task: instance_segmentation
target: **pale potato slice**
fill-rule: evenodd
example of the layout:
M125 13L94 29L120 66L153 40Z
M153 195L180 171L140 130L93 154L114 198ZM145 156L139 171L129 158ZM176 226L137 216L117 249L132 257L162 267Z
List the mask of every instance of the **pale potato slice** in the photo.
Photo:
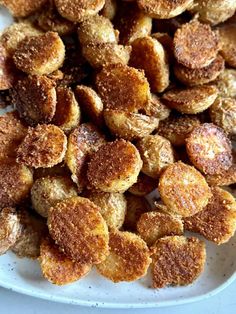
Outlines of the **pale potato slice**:
M17 70L14 65L11 58L8 55L6 49L2 46L4 45L0 44L0 91L9 89L13 86L16 79L15 80L15 75L17 75Z
M230 238L234 235L236 228L236 202L234 196L228 192L222 189L217 187L213 187L212 192L213 196L206 207L199 213L191 217L185 218L184 223L185 229L188 230L199 233L205 237L210 241L212 241L219 245L228 242Z
M89 182L93 188L95 188L104 192L118 192L122 193L130 188L137 180L137 178L142 167L142 161L140 157L139 153L135 146L131 143L122 139L116 141L105 144L98 149L97 152L92 155L88 167L87 175Z
M155 211L151 211L146 213L142 214L137 223L137 229L138 233L145 242L150 246L154 244L156 240L165 236L182 235L184 231L183 226L183 222L179 217L165 213Z
M18 164L13 160L6 159L8 160L1 160L0 167L0 208L16 206L27 198L30 192L33 182L33 177L32 173L30 169L23 165Z
M106 222L108 227L111 228L117 228L117 229L121 228L124 222L125 217L127 208L127 203L126 199L124 195L120 193L108 193L88 190L86 194L85 193L86 197L99 207L99 210Z
M110 20L113 20L117 12L117 1L115 0L105 0L105 4L102 10L101 11L101 15Z
M151 262L150 253L146 244L140 237L132 233L119 231L114 229L110 232L109 237L109 244L110 250L109 254L105 260L95 267L101 275L114 282L128 281L128 282L136 280L146 275L149 266Z
M31 1L33 0L2 0L1 3L2 4L7 8L14 17L26 17L32 14L41 9L41 7L45 4L47 0L37 0Z
M214 83L217 87L219 91L219 95L223 97L236 97L236 70L232 69L225 69L219 76L215 82Z
M169 164L174 163L175 159L174 155L174 151L171 144L169 140L168 140L163 137L156 134L157 135L150 135L146 136L138 141L136 145L139 151L142 161L143 161L142 172L151 177L155 179L159 177L161 173Z
M24 120L31 126L35 126L38 124L48 123L51 122L55 113L56 109L57 96L54 82L45 76L31 75L19 80L14 87L12 95L14 105L19 113L20 117Z
M1 210L0 215L0 255L1 255L7 252L7 250L11 248L15 243L16 242L18 237L19 237L21 228L19 218L16 213L16 211L14 208L6 207Z
M185 217L191 216L202 210L207 204L211 196L211 192L209 187L205 179L201 173L194 168L179 161L168 166L161 175L158 188L160 193L161 198L164 203L168 208L169 212L175 214Z
M48 32L44 34L39 36L27 37L19 43L13 57L14 62L18 69L29 74L34 74L38 75L49 74L61 67L63 63L65 56L65 48L63 43L58 34L54 32Z
M33 128L29 128L26 136L20 145L17 151L17 161L30 167L38 168L40 167L44 168L51 167L61 162L65 156L67 144L67 139L65 135L62 130L58 127L54 125L47 125L43 124Z
M79 195L75 186L71 180L67 177L59 176L54 177L43 177L36 180L33 185L31 189L31 199L32 205L35 211L43 217L47 217L49 208L54 206L58 202L67 198Z
M71 198L58 202L55 206L50 208L48 215L48 225L50 234L54 240L59 246L62 251L69 257L76 261L84 263L98 264L104 260L108 254L109 250L108 243L109 239L108 228L105 221L99 211L99 208L93 203L86 198L78 197L71 197Z
M134 195L139 196L144 196L152 192L157 186L157 181L154 179L142 173L140 173L138 177L138 179L136 183L129 188L128 192L129 192Z
M152 268L153 284L153 288L163 288L169 285L179 286L180 285L188 285L194 282L200 275L203 272L206 259L206 251L204 242L194 237L187 238L183 236L168 236L158 240L153 247L154 253L152 256Z
M105 109L104 112L104 116L105 122L112 134L113 134L117 137L123 138L127 140L132 140L141 138L148 135L154 131L159 125L159 121L157 118L137 113L131 113L120 110Z
M160 121L163 120L167 119L169 116L171 111L167 106L163 104L158 96L154 94L151 94L150 98L147 104L146 105L142 110L145 114L149 116L154 117L160 120Z
M219 31L221 48L220 51L226 62L229 66L236 68L236 25L234 24L225 24L218 28ZM235 4L235 8L236 10L236 6Z
M60 15L69 20L75 22L80 22L98 13L103 7L105 3L105 0L95 0L91 1L85 0L73 0L73 3L69 0L55 0L55 4L57 9L60 14Z
M227 170L232 164L233 159L232 154L232 146L230 141L222 129L218 127L213 124L205 123L197 127L193 130L190 135L186 140L187 153L191 161L194 165L198 169L206 174L212 175L221 173L221 171Z
M216 58L219 48L219 38L218 33L213 31L209 25L203 24L196 20L194 20L185 24L179 28L176 32L174 36L174 53L177 61L185 66L193 69L197 68L201 68L207 66Z
M104 67L97 75L96 78L96 85L99 95L100 95L106 109L118 109L130 112L134 112L145 107L145 106L148 101L150 93L148 81L145 77L144 72L125 65L119 64L115 64Z
M40 247L40 254L39 261L43 276L50 282L54 284L59 286L68 284L78 280L82 278L90 272L91 268L90 264L83 263L76 261L74 261L66 256L53 241L51 238L47 237L42 240Z
M218 90L215 86L203 85L198 86L185 88L173 89L165 93L162 99L167 106L178 111L182 113L189 114L196 114L204 111L211 106L214 102L218 95Z
M155 39L151 37L142 37L144 38L139 38L132 42L132 50L130 58L130 65L136 68L143 69L148 80L151 88L152 92L162 92L168 87L169 83L169 68L167 60L167 56L163 47L160 42Z

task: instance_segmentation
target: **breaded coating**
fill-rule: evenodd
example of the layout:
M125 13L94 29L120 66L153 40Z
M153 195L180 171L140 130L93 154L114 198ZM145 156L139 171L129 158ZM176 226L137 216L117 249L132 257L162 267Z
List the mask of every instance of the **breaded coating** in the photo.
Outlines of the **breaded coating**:
M120 64L114 64L103 68L97 75L96 80L96 85L99 95L100 95L106 109L118 109L130 112L134 112L145 107L145 106L148 101L150 92L148 82L144 75L144 72L128 66Z
M124 226L125 230L134 231L135 233L137 225L137 222L142 214L151 210L151 208L149 204L145 198L128 193L126 194L127 206L127 212L125 217Z
M191 217L186 218L184 222L185 229L190 231L197 232L204 236L207 239L214 242L219 245L228 242L230 238L234 235L236 228L236 202L234 196L228 192L218 187L213 187L212 192L213 196L206 207L199 213Z
M153 247L154 253L152 256L152 268L153 284L153 288L163 288L169 285L188 285L195 281L200 275L203 272L206 259L206 254L205 243L197 238L193 237L187 238L183 236L167 236L156 241Z
M18 164L13 160L5 159L7 160L1 160L0 167L0 208L16 206L17 205L27 198L30 192L33 182L33 177L32 173L30 169L23 165Z
M0 215L0 255L1 255L7 252L16 241L20 234L20 230L21 226L20 225L19 218L16 213L16 211L14 208L6 207L1 210Z
M205 85L200 85L192 87L184 88L179 88L170 90L165 93L162 99L167 106L178 111L182 113L189 114L196 114L204 111L212 105L216 98L218 94L218 90L215 86Z
M152 192L157 186L157 181L154 179L142 173L140 173L138 177L137 182L129 188L128 192L129 192L134 195L139 196L144 196Z
M65 199L70 197L77 196L77 190L70 178L61 176L57 176L53 177L43 177L36 180L33 185L31 191L31 197L32 205L34 209L39 214L44 217L47 217L49 208L55 206L57 202Z
M72 180L76 183L78 187L78 191L81 192L87 183L87 175L86 177L87 167L88 163L93 152L96 152L100 146L106 143L104 135L98 131L98 130L93 124L89 123L84 123L72 131L68 139L68 145L66 154L65 161L72 174Z
M168 166L161 175L158 188L160 193L161 198L164 203L168 208L169 212L175 214L185 217L191 216L197 213L203 209L207 204L211 196L211 192L209 187L205 179L201 173L194 168L180 161L175 163Z
M27 37L19 43L13 57L14 62L18 69L29 74L33 74L40 75L49 74L61 67L63 63L65 56L65 48L63 43L59 36L57 32L48 32L44 34L39 36Z
M219 76L215 82L214 83L217 87L219 91L219 95L223 97L236 97L236 70L232 69L225 69Z
M154 244L156 240L165 236L182 235L184 230L183 229L183 224L182 220L178 216L170 215L169 214L155 211L153 211L142 214L137 223L137 229L138 233L145 242L150 246Z
M156 19L169 19L179 15L192 6L193 2L193 0L159 0L160 1L152 0L137 0L138 5L141 10L145 12L147 15L152 17Z
M162 92L168 87L169 83L169 68L167 60L167 56L163 47L159 41L151 37L142 37L144 38L139 38L132 42L132 50L130 60L130 65L136 68L143 69L148 80L151 88L152 92Z
M200 119L195 115L176 115L172 114L171 116L164 120L160 122L157 132L160 135L164 137L170 141L172 145L177 146L183 146L185 145L185 141L186 139L193 130L195 127L200 126Z
M46 168L51 167L61 162L65 156L67 145L67 139L65 135L62 130L58 127L54 125L47 125L43 124L33 128L29 128L26 136L20 145L17 151L17 161L30 167L39 168L39 167Z
M36 12L41 9L41 7L45 4L47 0L33 0L35 1L29 0L2 0L2 4L7 8L14 17L18 17L18 18L22 17L26 17Z
M119 192L121 193L127 190L136 182L137 182L137 178L142 167L142 161L140 157L139 153L135 146L130 142L121 139L116 141L105 144L98 149L97 152L92 155L88 167L87 175L90 184L93 187L104 192Z
M108 229L105 221L99 211L99 208L93 203L86 198L78 197L71 197L71 198L58 202L55 206L50 208L48 215L48 225L50 234L54 240L59 246L62 251L69 257L76 261L83 262L81 263L97 264L103 261L108 254L109 250L108 244L109 238Z
M116 0L105 0L105 4L104 4L103 8L100 13L101 13L101 15L110 20L114 20L113 19L115 16L117 12L117 4Z
M11 88L14 84L15 80L15 76L17 73L17 69L16 69L12 60L8 55L6 50L0 42L0 91L3 90L7 90Z
M220 37L220 43L221 45L220 52L229 66L236 68L236 25L234 24L225 24L218 28ZM235 4L235 8L236 10L236 6Z
M206 175L206 180L210 186L226 186L234 184L236 184L236 164L234 163L229 169L221 171L219 174L210 175Z
M83 85L78 85L75 90L75 96L82 110L91 120L95 125L101 127L104 125L103 110L103 104L100 97L98 95L93 89L87 86Z
M193 86L205 84L215 80L224 70L225 66L224 58L220 55L218 55L209 65L198 69L192 69L178 63L175 64L174 69L174 73L177 79L182 83L188 86Z
M93 191L89 190L86 194L86 197L99 207L99 210L101 214L105 220L109 228L117 228L117 229L121 228L124 222L125 217L127 208L127 203L126 199L124 195L120 193L109 193Z
M193 69L200 68L207 66L216 58L219 47L219 38L218 33L213 31L209 25L203 24L197 21L198 20L194 20L181 26L176 32L174 36L174 53L177 61L185 66Z
M128 281L127 282L136 280L146 275L149 266L151 262L150 253L146 244L140 237L132 233L119 231L115 229L110 232L109 237L109 244L110 250L109 254L105 260L95 267L101 275L114 282Z
M142 161L143 161L142 172L151 177L155 179L159 177L161 173L169 164L174 163L175 159L174 155L174 151L171 144L169 140L168 140L163 137L157 134L155 135L150 135L146 136L137 142L136 147L138 148Z
M56 7L61 16L62 16L67 19L74 22L80 22L98 13L103 7L105 3L105 0L72 0L74 1L66 0L54 0L55 2Z
M12 99L15 106L21 118L27 122L31 126L35 126L38 124L48 123L51 122L56 110L56 106L57 98L54 82L45 76L31 75L19 80L14 87L12 94Z
M145 114L149 116L154 117L160 120L160 121L163 120L167 119L169 116L171 111L167 106L163 104L158 96L154 94L151 94L150 99L149 99L147 104L146 105L142 110Z
M78 280L82 278L87 274L88 274L91 269L91 265L85 263L81 263L77 261L74 261L66 256L53 241L51 238L47 237L42 240L40 247L40 254L39 261L43 276L50 282L56 285L65 285L73 282Z
M18 113L15 111L11 112L9 112L4 115L0 116L0 159L5 159L8 157L16 157L16 151L18 147L24 138L27 132L27 128L20 119Z
M141 114L137 113L127 112L120 110L105 109L104 112L104 116L105 122L112 134L113 134L117 137L132 141L132 140L142 138L152 133L158 127L159 123L159 119L154 117Z
M33 176L35 181L36 180L40 178L49 177L62 176L66 177L70 176L70 172L68 168L64 163L65 162L62 162L50 168L40 168L34 169Z
M210 123L205 123L197 127L193 130L190 135L186 140L186 146L188 155L193 165L201 171L206 174L212 175L221 173L221 171L227 170L232 164L233 159L232 154L232 145L230 141L222 129Z
M72 90L69 88L61 86L60 86L56 88L56 109L55 114L53 118L52 123L56 125L62 129L65 133L69 133L71 131L79 124L81 118L81 114L79 105Z

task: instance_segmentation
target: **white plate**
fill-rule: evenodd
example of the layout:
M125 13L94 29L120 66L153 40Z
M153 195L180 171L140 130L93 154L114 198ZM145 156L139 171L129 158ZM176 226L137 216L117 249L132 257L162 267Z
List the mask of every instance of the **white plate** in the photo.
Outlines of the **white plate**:
M200 277L193 285L185 287L180 287L176 288L172 287L159 290L154 290L150 288L151 284L150 278L147 277L132 283L124 283L114 284L98 275L94 269L86 278L73 284L67 286L61 287L54 286L43 279L37 261L33 261L26 259L20 259L10 252L0 257L0 284L1 286L18 292L37 297L54 301L81 305L90 306L95 306L113 308L136 308L159 307L181 304L200 300L212 296L227 287L236 277L236 236L228 243L221 246L217 246L211 243L207 243L207 261L204 273ZM5 10L0 8L0 31L6 26L10 24L12 20Z

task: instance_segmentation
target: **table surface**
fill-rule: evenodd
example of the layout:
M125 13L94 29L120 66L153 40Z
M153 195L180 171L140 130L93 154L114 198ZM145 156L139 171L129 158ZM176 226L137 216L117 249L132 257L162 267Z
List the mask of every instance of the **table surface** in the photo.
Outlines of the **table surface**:
M20 313L29 314L54 314L52 313L61 314L72 314L76 313L83 314L122 314L152 314L156 313L167 314L178 314L186 313L197 314L206 312L208 314L236 314L236 300L235 296L236 286L236 281L219 294L204 301L180 306L156 309L151 309L117 310L93 308L89 308L72 305L63 304L46 301L23 295L1 288L0 289L0 313L5 314L22 314Z

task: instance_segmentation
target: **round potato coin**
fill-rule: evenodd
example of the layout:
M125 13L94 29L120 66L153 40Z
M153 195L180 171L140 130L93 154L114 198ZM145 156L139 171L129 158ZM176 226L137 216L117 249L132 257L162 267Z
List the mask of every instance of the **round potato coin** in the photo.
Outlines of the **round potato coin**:
M236 184L236 164L234 163L229 169L222 171L221 172L221 173L213 175L206 175L206 180L210 186L226 186L234 184Z
M78 197L73 197L57 203L55 206L50 208L48 215L48 225L50 234L54 240L59 246L62 251L69 257L76 261L84 263L98 264L104 260L108 254L109 249L108 244L109 239L108 230L106 223L99 211L99 208L93 203L86 198Z
M156 188L157 184L156 180L142 173L140 173L138 177L138 179L136 183L129 188L128 192L129 192L134 195L139 196L144 196L150 193Z
M26 17L34 13L40 9L45 4L47 0L33 0L35 1L29 0L1 0L2 4L7 8L14 17L19 17L17 18L23 17L21 18Z
M163 104L158 96L152 93L148 102L144 108L141 110L148 116L150 116L159 119L160 121L163 120L167 119L169 116L171 111L167 106Z
M236 68L236 25L234 24L227 24L220 27L219 26L219 31L221 47L220 51L226 62L229 66Z

